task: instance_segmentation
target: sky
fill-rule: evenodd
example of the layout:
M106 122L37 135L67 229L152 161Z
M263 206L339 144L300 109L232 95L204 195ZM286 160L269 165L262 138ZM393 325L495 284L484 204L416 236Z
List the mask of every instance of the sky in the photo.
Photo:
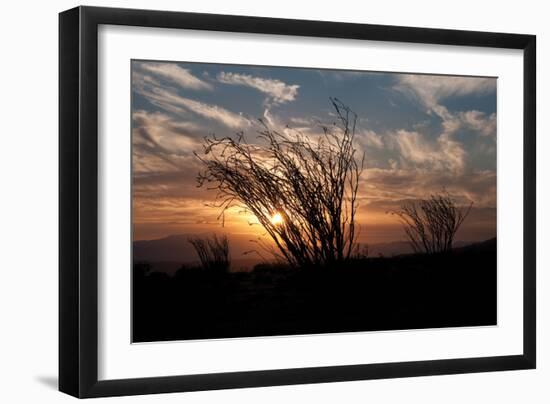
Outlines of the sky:
M357 113L356 146L365 156L365 167L360 181L357 220L360 226L359 242L370 244L406 240L401 227L395 216L386 213L406 201L423 198L446 189L460 205L473 202L473 209L456 237L460 241L478 241L496 237L496 78L331 70L174 62L132 61L133 229L134 240L156 239L179 234L224 233L241 244L261 233L259 226L251 226L249 215L235 208L226 214L224 224L218 218L220 210L207 205L214 199L215 191L197 187L196 177L202 166L193 152L201 152L204 136L233 136L241 130L252 144L257 136L259 117L281 131L287 126L307 134L320 131L319 123L331 123L335 117L329 97L336 97Z

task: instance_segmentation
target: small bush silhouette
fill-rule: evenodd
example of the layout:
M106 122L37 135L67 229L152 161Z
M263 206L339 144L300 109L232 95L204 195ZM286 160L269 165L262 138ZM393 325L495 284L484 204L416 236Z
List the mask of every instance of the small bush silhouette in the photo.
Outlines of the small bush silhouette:
M356 244L357 229L355 217L357 208L357 194L363 163L357 161L354 143L357 116L351 109L336 99L331 99L336 115L336 122L329 126L320 125L323 133L313 136L306 136L299 131L288 128L280 132L272 128L270 124L260 119L261 127L256 144L246 143L243 133L239 133L237 139L209 137L205 139L204 155L197 156L206 169L198 177L198 184L218 191L215 206L221 208L221 218L226 210L234 206L240 206L255 216L275 245L267 243L257 243L261 248L296 267L316 266L350 259Z
M415 253L419 253L423 252L429 254L448 252L452 249L454 237L456 233L470 212L473 202L471 202L467 208L459 208L449 194L445 191L438 194L431 195L429 199L423 199L413 202L408 202L402 205L399 210L389 212L398 216L402 224L407 237Z
M188 239L189 243L193 246L198 256L201 263L201 267L205 270L219 272L228 272L231 264L230 255L229 242L226 235L219 237L216 235L210 238L192 237Z

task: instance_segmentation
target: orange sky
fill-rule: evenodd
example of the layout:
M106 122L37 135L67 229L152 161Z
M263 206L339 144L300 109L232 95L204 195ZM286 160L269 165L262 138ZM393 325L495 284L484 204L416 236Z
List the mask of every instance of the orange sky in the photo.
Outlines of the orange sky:
M466 241L480 241L496 236L496 80L483 78L333 71L188 63L164 63L134 61L132 65L133 217L133 240L147 240L182 234L224 233L238 241L240 251L247 249L247 241L264 233L253 217L235 208L225 214L225 227L218 218L219 209L206 205L214 200L214 192L196 186L196 178L202 166L193 153L202 151L203 136L231 136L243 129L252 141L257 130L256 118L260 117L282 131L287 125L313 135L319 131L319 122L333 120L328 97L344 93L346 103L359 115L356 138L358 151L365 153L365 169L360 181L357 220L361 229L357 240L362 243L378 243L405 240L404 234L396 217L386 213L406 201L426 197L445 188L461 205L474 202L474 207L455 239Z

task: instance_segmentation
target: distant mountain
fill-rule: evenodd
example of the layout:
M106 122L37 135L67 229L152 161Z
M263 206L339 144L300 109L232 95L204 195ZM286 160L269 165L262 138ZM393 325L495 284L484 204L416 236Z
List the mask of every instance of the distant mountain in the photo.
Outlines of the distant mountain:
M492 252L497 250L497 238L492 238L481 242L470 243L458 248L454 248L455 252L479 252L483 253L488 252Z
M409 242L405 241L396 241L394 242L378 243L372 244L368 244L368 255L371 257L377 257L379 256L390 257L398 255L407 254L413 253L413 250ZM477 242L457 241L453 244L453 248L461 248L468 245L474 244Z
M152 264L154 270L169 273L173 273L183 265L193 265L199 262L198 257L193 247L189 242L189 238L194 236L205 237L211 236L211 234L180 234L178 235L172 235L159 239L134 241L133 246L133 258L135 262L144 261ZM247 235L234 235L229 238L232 270L249 270L261 261L260 257L254 254L244 255L244 252L251 250L255 246L249 241L254 237Z
M376 257L380 256L389 257L397 255L404 254L412 253L413 251L409 243L405 241L396 241L392 242L369 244L367 245L368 249L368 257Z
M133 256L135 261L176 261L180 263L194 261L198 259L192 246L188 241L189 235L172 235L167 237L159 239L134 241L133 246Z
M198 257L188 240L191 234L172 235L159 239L134 241L133 246L133 252L134 262L147 261L153 265L154 270L169 273L173 273L184 264L191 265L198 263ZM253 236L243 235L232 235L230 240L232 263L232 270L249 270L262 261L256 254L244 255L244 252L251 249L253 245L250 241ZM404 241L368 244L368 256L373 257L383 256L390 257L413 252L409 243ZM496 238L482 242L475 242L457 241L454 245L455 249L466 249L470 248L485 249L496 249Z

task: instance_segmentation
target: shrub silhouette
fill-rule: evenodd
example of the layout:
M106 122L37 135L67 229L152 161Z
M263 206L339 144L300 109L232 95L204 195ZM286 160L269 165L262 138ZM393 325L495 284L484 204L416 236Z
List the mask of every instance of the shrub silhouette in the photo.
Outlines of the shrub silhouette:
M242 132L234 139L230 137L218 138L214 136L205 139L203 156L196 154L206 169L198 175L198 186L207 186L218 191L215 206L221 208L221 218L227 209L238 205L255 216L275 245L259 242L260 247L292 265L301 267L328 264L349 259L354 250L357 232L355 217L357 208L357 192L363 163L356 160L357 151L354 144L357 115L337 99L330 98L337 119L331 126L321 125L322 133L317 136L308 136L287 126L284 131L278 131L261 118L257 144L247 143Z
M231 264L230 255L229 242L226 235L219 237L215 235L210 238L191 237L188 239L189 243L193 246L198 256L201 263L201 267L205 270L219 272L228 272Z
M459 208L449 194L446 191L433 195L428 199L423 199L413 202L408 202L402 205L399 210L389 212L398 216L402 224L407 237L415 253L423 252L429 254L448 252L452 249L453 240L456 233L470 212L473 202L466 208Z

